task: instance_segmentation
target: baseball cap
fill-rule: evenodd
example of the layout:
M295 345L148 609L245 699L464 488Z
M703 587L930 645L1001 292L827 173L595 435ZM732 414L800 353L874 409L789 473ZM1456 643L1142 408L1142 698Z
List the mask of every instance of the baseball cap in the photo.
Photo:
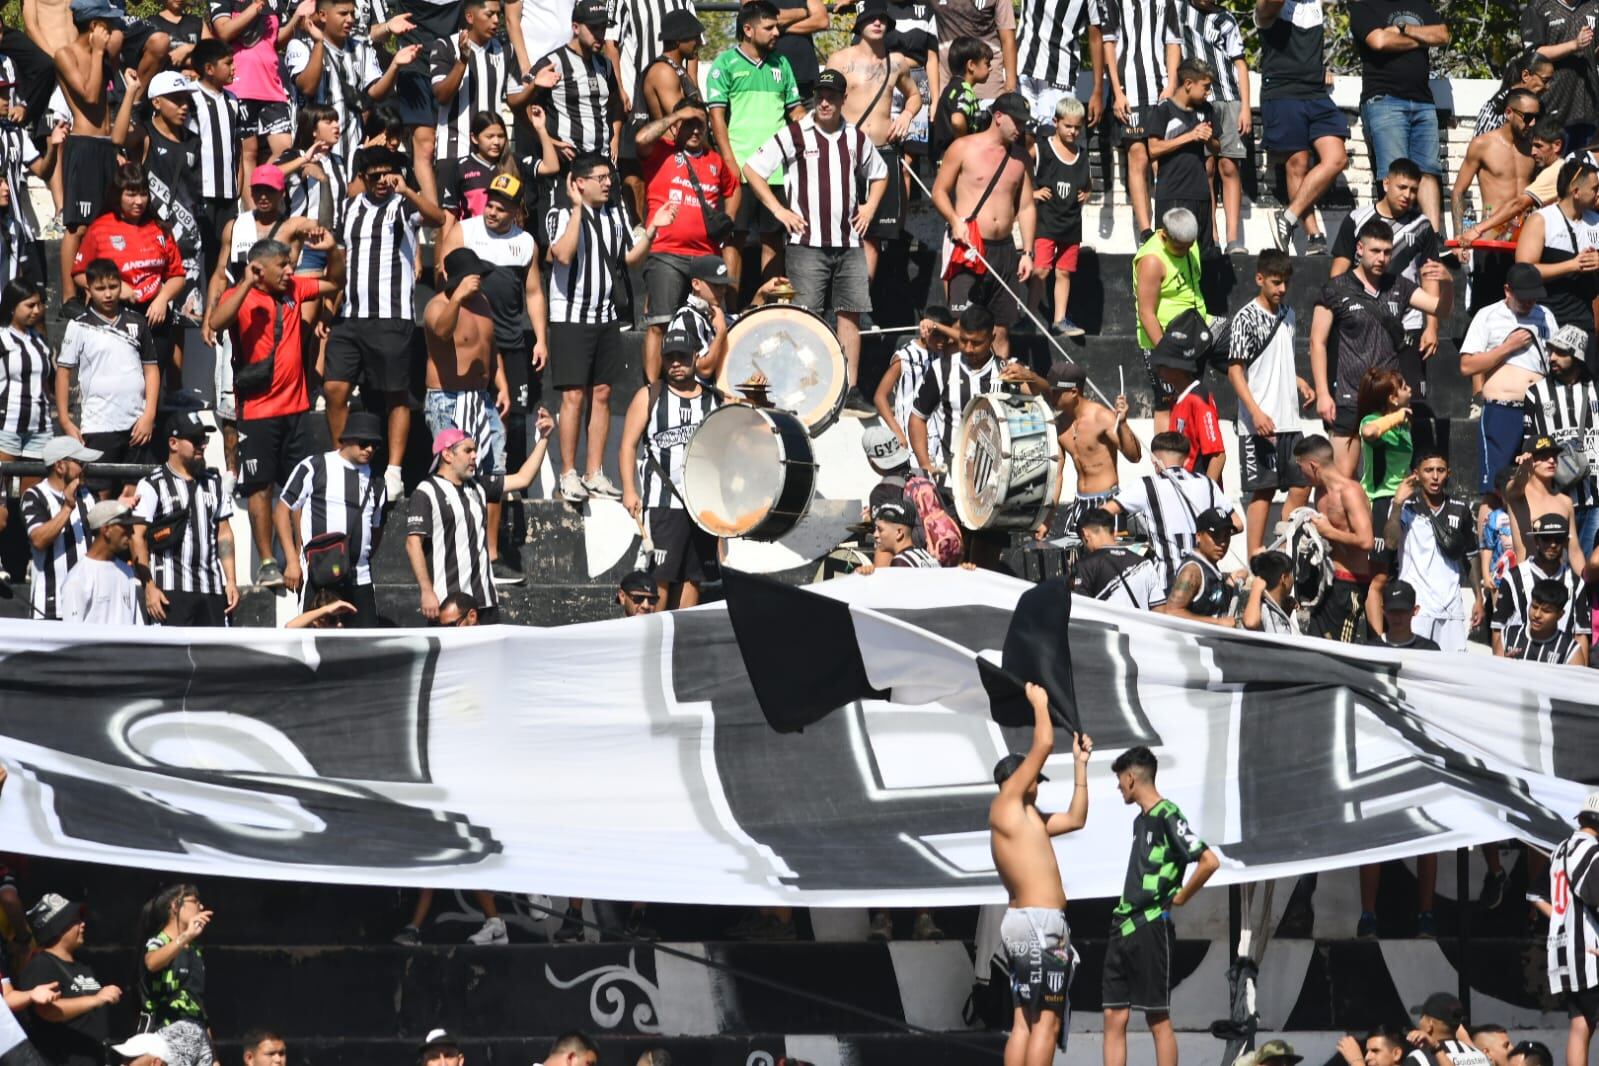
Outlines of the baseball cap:
M435 457L435 466L438 457L451 448L468 438L468 434L458 428L450 427L443 430L435 436L432 445L432 453Z
M1001 785L1018 770L1025 760L1025 756L1013 753L1002 758L995 766L993 774L996 785ZM1045 774L1039 773L1038 780L1042 782L1050 780Z
M913 526L916 520L911 511L903 502L894 501L881 504L873 512L873 518L877 521L883 521L906 526Z
M1579 813L1599 816L1599 790L1588 794Z
M499 174L491 182L488 188L488 195L496 195L501 196L513 202L519 202L521 197L523 185L520 179L510 174Z
M286 176L280 168L272 164L263 164L255 168L251 173L250 184L252 188L258 186L265 186L281 192L286 188Z
M841 72L831 69L822 70L814 84L814 91L818 93L824 91L831 91L843 95L847 93L847 80Z
M606 0L578 0L573 9L572 22L591 26L611 26L609 9Z
M443 1028L433 1028L427 1033L420 1050L424 1055L429 1051L436 1048L442 1048L459 1049L459 1041L449 1032Z
M1007 92L1000 95L994 102L991 109L994 113L1007 115L1020 125L1025 126L1031 122L1031 110L1025 97L1016 92Z
M151 99L180 94L188 94L196 91L196 83L174 70L164 70L154 75L146 95Z
M1529 263L1516 263L1510 267L1506 277L1506 283L1513 295L1521 299L1536 300L1545 298L1547 294L1542 278L1535 266Z
M902 465L909 461L909 454L897 435L885 425L880 424L869 427L863 431L861 441L863 450L870 464L879 472L886 472Z
M699 347L695 339L687 330L679 328L670 330L666 333L663 343L663 355L668 355L676 353L687 353L691 358L698 353Z
M1555 334L1547 346L1551 349L1559 349L1570 353L1581 359L1585 359L1587 349L1589 341L1589 334L1579 326L1569 324L1561 327Z
M887 24L886 28L892 30L897 22L889 12L885 0L864 0L855 19L852 32L858 34L864 26L873 21L881 20Z
M705 33L705 27L690 9L683 8L668 13L662 21L660 28L660 38L662 42L690 40L700 37Z
M1413 610L1416 605L1416 593L1414 587L1408 582L1401 580L1396 580L1388 583L1383 589L1383 606L1384 610L1406 611Z
M110 525L133 525L133 513L127 505L115 500L97 502L89 511L87 522L89 530L99 530Z
M486 262L472 249L463 247L451 251L444 259L444 268L447 279L446 292L453 293L465 277L472 276L482 276L491 272L493 266Z
M622 577L619 586L622 592L633 594L655 594L657 590L655 582L648 572L640 570L635 570Z
M384 439L384 428L380 415L367 411L357 411L349 413L339 438L339 442L350 441L361 443L381 444Z
M1196 531L1208 533L1214 536L1224 534L1229 537L1235 532L1234 526L1231 515L1219 508L1212 507L1200 512L1195 519Z
M1529 454L1536 456L1541 453L1560 452L1560 447L1551 436L1546 434L1535 437L1528 449Z
M97 461L103 457L103 452L88 447L69 435L63 434L51 438L42 449L41 461L48 466L65 459L73 459L84 463Z
M74 924L82 919L82 904L55 893L47 893L25 912L27 920L35 939L41 947L47 947L55 942ZM114 501L102 501L90 510L91 528L100 528L92 523L95 513L105 508L118 508L131 518L131 513L125 505Z
M156 1032L144 1032L135 1034L120 1044L113 1045L112 1050L124 1058L135 1059L148 1055L157 1058L163 1063L171 1064L176 1060L172 1050L165 1038Z
M1535 538L1553 537L1564 538L1568 536L1570 529L1568 520L1561 514L1545 514L1534 520L1532 524L1532 533Z
M214 432L214 428L204 421L196 411L181 411L170 416L167 422L167 436L203 443L208 434Z
M1412 1014L1430 1017L1446 1024L1451 1031L1458 1029L1464 1020L1464 1009L1458 997L1446 992L1437 992L1428 996L1421 1006L1411 1008Z
M730 284L732 279L725 263L719 256L703 255L688 258L686 269L690 278L700 280L709 284L722 285Z
M1304 1057L1295 1053L1293 1047L1285 1041L1278 1039L1273 1039L1260 1046L1255 1053L1255 1061L1263 1066L1267 1063L1277 1061L1292 1064L1302 1061Z
M1056 389L1074 388L1080 391L1087 380L1086 369L1080 364L1064 360L1057 360L1051 365L1049 373L1049 386Z

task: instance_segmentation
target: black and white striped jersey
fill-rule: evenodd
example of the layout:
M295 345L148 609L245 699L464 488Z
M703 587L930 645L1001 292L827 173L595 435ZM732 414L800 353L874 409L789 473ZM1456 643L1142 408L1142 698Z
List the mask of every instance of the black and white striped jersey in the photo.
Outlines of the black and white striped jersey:
M616 29L620 61L619 75L622 87L631 101L636 96L640 75L662 50L661 25L668 14L678 10L696 11L692 0L608 0L612 22Z
M1550 575L1537 566L1537 559L1527 559L1506 573L1491 624L1491 629L1504 631L1513 625L1525 626L1529 619L1530 594L1536 582L1542 579L1558 580L1564 584L1568 593L1568 602L1559 622L1560 631L1582 636L1591 635L1591 616L1587 597L1583 595L1584 581L1563 561L1559 572Z
M675 312L666 332L683 329L696 341L696 360L704 356L715 337L715 328L710 316L693 303L686 303ZM736 316L730 314L726 315L728 328L736 320Z
M647 420L639 460L640 493L644 507L654 509L683 509L684 465L688 443L695 430L708 414L722 404L722 398L714 389L697 382L695 395L683 395L668 387L661 389ZM659 469L664 469L671 484L661 477Z
M383 477L374 475L370 465L356 465L334 450L304 458L294 469L286 482L279 498L291 511L297 512L298 530L302 545L315 537L328 533L346 533L349 556L354 566L354 580L357 585L371 584L370 558L381 525L386 496Z
M290 90L299 104L318 103L333 107L338 114L340 125L338 153L344 160L352 161L361 144L364 93L383 76L383 69L374 47L366 36L352 32L341 49L324 39L322 75L313 93L304 94L293 82L310 64L315 44L302 37L290 41L283 53L283 65L289 76Z
M346 254L347 278L342 316L347 319L392 319L415 320L415 260L420 221L417 210L398 192L378 201L366 192L347 203L341 233Z
M189 118L189 128L198 134L200 151L200 194L203 198L236 200L240 193L238 172L241 147L239 101L230 91L213 92L200 82L195 81L194 107Z
M1504 657L1508 659L1559 665L1569 664L1581 645L1578 638L1557 628L1550 637L1542 640L1534 638L1529 628L1518 623L1506 627L1502 634Z
M482 111L499 113L507 94L508 86L520 76L513 53L496 38L481 48L471 42L467 44L466 68L455 95L449 102L437 105L435 159L459 160L473 150L470 127L473 114ZM460 56L458 35L434 41L429 48L430 83L437 85L446 80Z
M1103 0L1105 20L1101 30L1106 41L1115 41L1117 74L1129 105L1133 109L1153 107L1159 99L1166 82L1166 45L1182 45L1181 26L1173 0Z
M941 564L933 554L924 548L914 546L892 556L890 567L899 568L940 568Z
M946 457L953 457L952 442L967 403L976 396L998 390L1005 361L995 356L974 371L958 352L931 360L913 404L914 412L929 422L930 431L936 417L942 419L941 454ZM935 463L939 461L934 457L930 442L929 459ZM909 436L909 425L904 428Z
M1221 10L1206 12L1184 2L1180 9L1184 57L1200 59L1209 66L1215 75L1212 85L1211 101L1239 101L1241 97L1234 61L1245 57L1244 45L1237 20L1231 13Z
M1480 136L1500 128L1505 122L1505 109L1511 86L1505 86L1500 89L1482 105L1477 114L1472 137Z
M1233 502L1209 477L1177 467L1167 467L1151 475L1123 479L1114 501L1123 512L1140 516L1149 540L1151 556L1161 568L1162 579L1168 588L1183 563L1185 554L1195 547L1198 515L1209 508L1218 508L1230 514L1237 510Z
M341 232L349 202L348 186L353 173L353 157L333 152L318 164L322 177L309 176L303 166L287 177L286 210L290 216L308 218L335 232ZM292 148L273 161L280 166L304 155L302 150Z
M139 481L133 511L136 521L147 524L166 518L182 510L188 511L181 543L168 552L151 552L150 567L154 584L163 591L208 594L225 593L225 583L218 547L217 523L229 519L233 512L232 500L223 490L220 473L208 468L193 478L186 478L173 471L170 465L163 465Z
M1046 82L1057 88L1074 89L1082 64L1083 37L1089 25L1103 25L1102 0L1022 0L1017 30L1018 74ZM906 30L903 21L896 23L896 30Z
M851 222L869 182L888 179L888 170L879 152L861 128L845 120L833 134L821 130L812 114L787 124L747 159L747 167L761 178L769 178L781 168L789 207L806 222L803 235L789 235L788 243L815 248L859 247L861 241Z
M549 135L573 144L579 152L595 152L609 154L613 118L620 116L620 102L616 74L608 60L602 55L583 56L573 51L570 46L564 46L551 52L534 63L533 73L553 64L561 73L561 81L552 90L540 90L535 97L545 108Z
M1599 386L1584 376L1573 384L1564 384L1552 376L1547 376L1530 387L1525 397L1524 416L1524 438L1529 441L1537 436L1548 435L1562 445L1570 443L1584 451L1590 462L1589 475L1566 491L1577 508L1599 504Z
M350 31L351 35L370 40L373 28L387 22L392 17L385 0L355 0L355 21Z
M548 322L600 324L611 322L618 317L612 297L612 265L618 265L634 243L631 226L623 206L609 204L597 209L583 207L578 245L570 263L551 262ZM572 208L552 208L547 217L547 238L551 244L564 232L572 215Z
M196 212L200 196L200 138L190 130L183 130L181 139L171 139L158 130L152 122L146 126L146 150L145 169L150 189L151 206L157 218L167 226L183 258L186 276L197 283L200 279L201 234Z
M34 214L28 190L28 167L40 157L38 147L23 126L0 118L0 174L9 184L12 195L11 214L15 216L26 240L37 240L42 233Z
M501 498L505 479L502 475L482 476L459 485L435 474L419 484L408 499L407 534L427 539L433 592L440 601L456 591L469 595L480 609L497 606L497 593L493 582L487 542L487 503Z
M21 276L24 263L31 257L33 244L26 236L19 221L19 212L14 209L0 211L0 286Z
M1072 573L1073 589L1101 601L1140 610L1148 610L1165 603L1167 588L1163 567L1155 560L1125 547L1112 546L1088 552L1079 559Z
M11 433L44 433L52 428L52 405L50 398L53 370L50 349L46 338L37 331L20 332L15 327L7 326L0 330L0 430Z
M68 573L87 550L91 540L87 524L89 510L97 499L88 489L80 488L70 517L55 538L43 549L31 548L31 574L29 602L45 618L57 618L56 597ZM25 490L21 499L22 516L25 529L29 534L52 521L67 503L65 493L55 490L46 479Z
M1560 844L1549 858L1549 902L1552 907L1547 943L1547 964L1551 993L1584 992L1599 988L1599 959L1591 950L1599 947L1599 871L1599 843L1592 834L1579 830Z

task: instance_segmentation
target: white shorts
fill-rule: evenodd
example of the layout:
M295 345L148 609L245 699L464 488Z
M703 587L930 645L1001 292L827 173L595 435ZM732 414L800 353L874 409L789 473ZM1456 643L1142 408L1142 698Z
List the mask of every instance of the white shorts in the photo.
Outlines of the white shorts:
M1417 635L1431 639L1445 652L1464 652L1468 646L1467 619L1458 617L1437 617L1419 612L1412 620L1412 629Z
M216 414L219 419L230 421L237 421L237 410L234 386L234 370L232 363L231 334L227 330L218 334L215 350L215 364L214 373Z
M1033 120L1041 130L1052 131L1056 120L1056 108L1060 100L1073 94L1072 89L1068 88L1058 87L1042 79L1021 75L1018 79L1018 88L1020 92L1029 103Z

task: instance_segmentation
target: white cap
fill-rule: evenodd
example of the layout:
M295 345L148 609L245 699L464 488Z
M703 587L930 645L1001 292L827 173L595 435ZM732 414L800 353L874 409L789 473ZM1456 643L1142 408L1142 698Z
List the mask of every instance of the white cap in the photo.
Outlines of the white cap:
M166 70L155 74L150 83L147 96L151 99L183 93L194 93L197 84L177 71Z
M1592 792L1586 798L1581 813L1599 815L1599 792Z
M124 1058L133 1059L149 1055L155 1057L164 1063L170 1063L175 1059L170 1045L158 1032L137 1033L119 1045L114 1045L112 1049Z
M899 439L889 427L880 423L869 427L863 431L861 442L863 450L871 465L879 472L890 471L909 461L909 454Z
M1573 353L1576 358L1585 361L1590 335L1579 326L1568 324L1560 328L1554 335L1548 344L1551 349L1557 348Z
M131 509L125 504L116 500L104 500L96 503L90 508L87 523L90 530L97 531L111 524L133 524L133 515Z

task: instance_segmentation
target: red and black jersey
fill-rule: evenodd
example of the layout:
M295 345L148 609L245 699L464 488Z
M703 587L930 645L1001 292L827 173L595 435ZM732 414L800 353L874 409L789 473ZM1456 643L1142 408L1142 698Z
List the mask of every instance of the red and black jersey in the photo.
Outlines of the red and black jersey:
M498 165L484 160L474 153L465 157L441 165L438 182L442 208L460 219L476 217L483 213L489 186L499 172Z

